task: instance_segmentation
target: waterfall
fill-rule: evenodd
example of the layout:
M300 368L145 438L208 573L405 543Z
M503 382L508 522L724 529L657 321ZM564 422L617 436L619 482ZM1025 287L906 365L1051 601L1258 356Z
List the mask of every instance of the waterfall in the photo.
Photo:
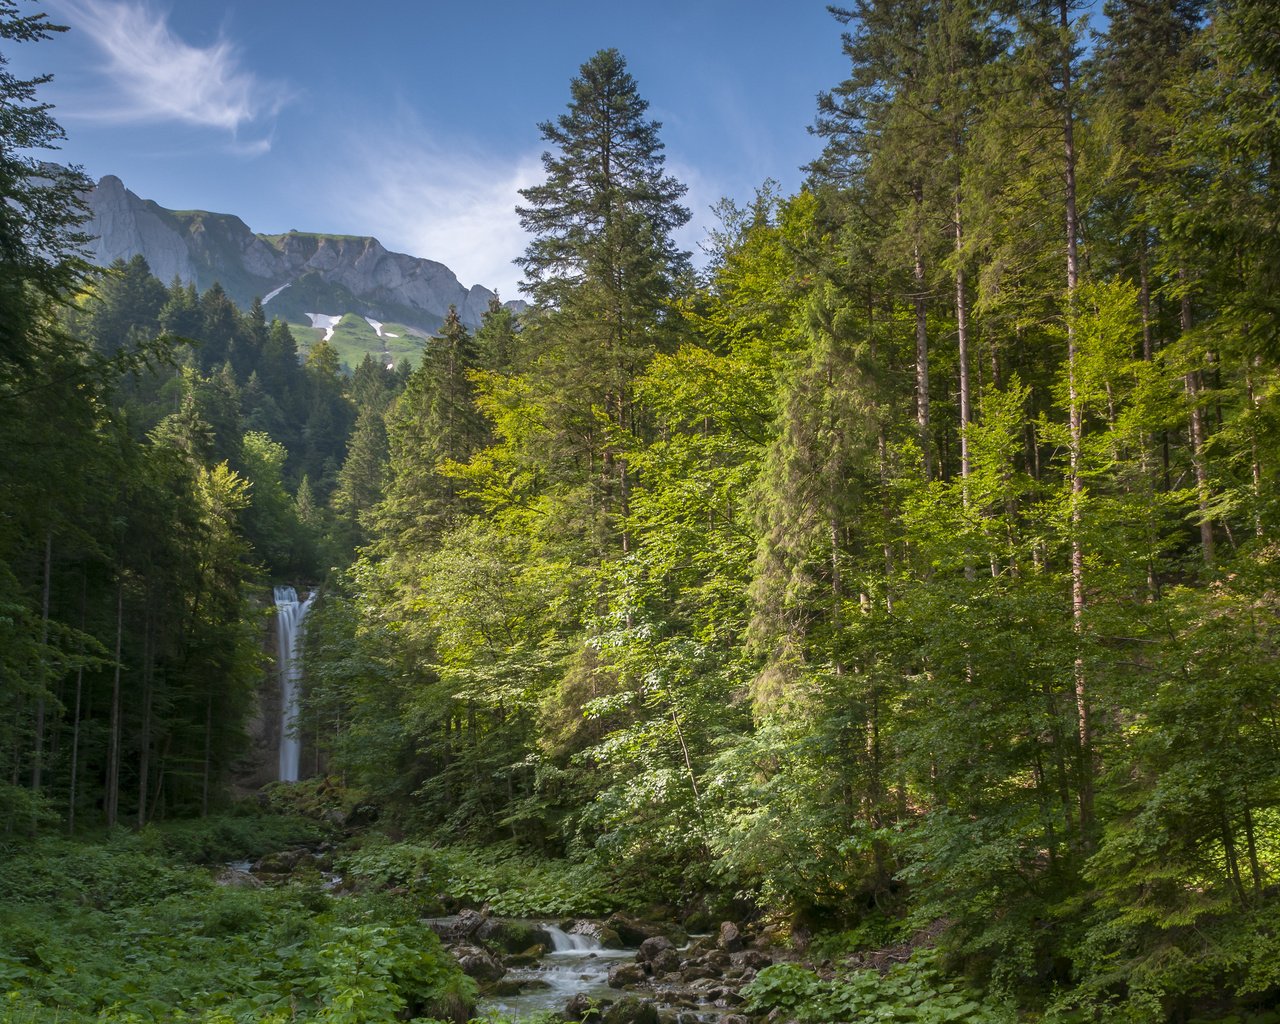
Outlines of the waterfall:
M602 949L598 936L573 932L567 933L557 926L549 924L541 924L538 929L546 934L551 941L553 952L586 951L598 951Z
M297 656L305 619L316 593L312 591L305 601L299 602L295 588L289 586L275 586L274 593L276 610L278 663L281 691L281 729L279 751L279 780L284 781L298 781L301 743L298 733L298 701L302 666Z

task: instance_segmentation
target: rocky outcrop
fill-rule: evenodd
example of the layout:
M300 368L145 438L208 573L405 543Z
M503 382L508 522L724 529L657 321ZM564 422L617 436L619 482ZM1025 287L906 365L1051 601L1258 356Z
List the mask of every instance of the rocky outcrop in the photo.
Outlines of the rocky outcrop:
M94 262L105 267L117 259L127 260L139 253L145 257L154 275L167 282L176 276L187 282L195 279L195 270L186 239L164 215L161 208L138 197L126 189L118 177L108 175L103 178L88 198L91 217L82 230L93 238L88 250Z
M477 326L496 293L480 285L465 287L445 264L388 250L372 237L326 235L293 231L278 235L257 235L236 216L198 211L170 211L129 191L118 177L107 175L86 198L91 217L83 229L94 239L90 246L91 259L102 266L141 254L157 277L166 282L176 277L204 289L218 281L232 299L246 309L256 297L271 296L267 311L301 323L304 311L346 312L429 331L439 327L452 304L465 324Z
M499 980L506 972L506 968L488 951L478 946L462 942L453 948L453 953L460 967L465 974L482 982L493 982Z

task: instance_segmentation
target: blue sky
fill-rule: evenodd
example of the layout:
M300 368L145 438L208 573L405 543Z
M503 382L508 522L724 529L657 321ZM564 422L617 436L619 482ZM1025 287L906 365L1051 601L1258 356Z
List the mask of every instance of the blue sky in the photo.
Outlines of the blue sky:
M69 136L61 156L95 177L115 173L136 193L173 209L199 208L239 214L254 231L306 230L375 235L389 248L446 262L466 285L482 283L514 298L520 273L509 263L525 245L513 210L519 187L540 180L538 123L564 111L577 67L601 47L618 47L663 130L669 172L685 182L694 219L680 239L691 250L712 222L708 207L723 195L743 201L769 176L794 191L819 146L805 128L813 119L816 93L845 77L839 27L821 0L473 0L468 4L438 0L244 0L159 3L152 0L48 0L39 6L72 30L47 42L7 47L13 71L56 75L43 92Z

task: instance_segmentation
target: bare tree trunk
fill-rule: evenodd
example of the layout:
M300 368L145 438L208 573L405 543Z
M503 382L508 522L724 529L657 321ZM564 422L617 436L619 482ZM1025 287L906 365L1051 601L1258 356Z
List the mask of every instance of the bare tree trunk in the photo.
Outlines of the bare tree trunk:
M123 578L118 582L117 595L117 613L115 659L110 716L110 731L108 745L108 760L105 799L106 826L113 827L117 822L119 798L120 753L121 739L121 669L123 621Z
M969 497L967 482L971 472L970 448L967 428L972 419L969 365L969 333L965 270L962 261L963 241L960 200L957 194L955 205L955 246L957 261L955 276L959 386L959 413L961 476L964 482L963 499L967 508Z
M74 836L76 810L81 712L84 668L83 661L77 667L75 689L70 764L70 777L68 797L68 833ZM82 595L80 625L81 635L85 632L87 595L87 581L82 570ZM80 644L80 653L83 660L84 649L83 640Z
M914 261L913 274L915 291L914 298L916 340L916 415L922 452L925 479L933 479L934 471L929 431L930 425L929 371L928 360L926 272L921 244L917 238L913 250ZM922 197L920 187L916 186L914 198L917 218L921 216Z
M1264 537L1265 531L1262 513L1263 490L1261 461L1259 454L1257 419L1260 413L1260 401L1255 392L1251 364L1246 361L1245 377L1247 396L1253 416L1250 425L1251 470L1254 499L1254 533L1259 538Z
M139 777L137 823L138 828L142 828L147 822L153 694L153 668L154 664L152 598L151 585L148 581L145 602L144 624L142 717L139 744Z
M1072 56L1068 32L1070 28L1068 2L1059 2L1060 27L1063 39L1062 70L1064 166L1066 210L1068 389L1070 432L1070 492L1072 608L1073 627L1078 637L1082 636L1086 601L1083 545L1081 538L1081 509L1084 493L1082 458L1083 419L1077 381L1078 352L1075 331L1075 306L1079 284L1078 223L1076 176L1077 156L1074 135L1074 104L1072 92ZM1074 666L1074 684L1081 769L1079 799L1082 834L1087 834L1092 817L1092 743L1088 691L1082 654L1078 654Z
M38 795L42 787L46 706L46 684L48 673L47 649L51 582L52 534L49 530L46 535L43 575L40 669L35 717L35 731L31 782L31 790Z
M1154 343L1151 319L1151 293L1149 275L1148 241L1144 229L1141 245L1139 269L1140 279L1140 296L1144 361L1151 362L1154 355Z
M208 817L209 803L211 768L212 707L212 693L207 693L206 699L205 732L202 771L201 817Z
M1211 566L1215 560L1215 544L1212 524L1209 513L1210 488L1205 457L1205 429L1203 411L1200 407L1201 376L1199 371L1193 369L1184 375L1184 386L1189 406L1189 422L1193 468L1196 480L1197 504L1200 521L1199 525L1203 562ZM1182 330L1185 335L1192 327L1192 309L1190 296L1187 290L1187 273L1182 269L1179 275L1183 282L1180 316Z

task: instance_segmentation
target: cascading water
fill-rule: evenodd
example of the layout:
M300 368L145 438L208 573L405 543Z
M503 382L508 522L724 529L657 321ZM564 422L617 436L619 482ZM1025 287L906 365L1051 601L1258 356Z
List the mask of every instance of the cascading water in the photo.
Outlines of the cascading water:
M275 586L274 593L276 611L278 663L281 691L281 729L279 751L279 780L284 781L298 781L301 742L298 732L298 701L302 667L297 655L306 617L316 592L312 591L304 601L299 602L295 588L288 586Z
M618 998L619 993L608 985L608 970L619 963L635 960L635 950L604 950L597 936L564 931L555 924L540 922L535 926L548 938L551 949L537 964L510 969L504 979L520 988L519 994L492 997L485 1002L483 1010L517 1017L562 1009L571 997L583 993L594 999Z

